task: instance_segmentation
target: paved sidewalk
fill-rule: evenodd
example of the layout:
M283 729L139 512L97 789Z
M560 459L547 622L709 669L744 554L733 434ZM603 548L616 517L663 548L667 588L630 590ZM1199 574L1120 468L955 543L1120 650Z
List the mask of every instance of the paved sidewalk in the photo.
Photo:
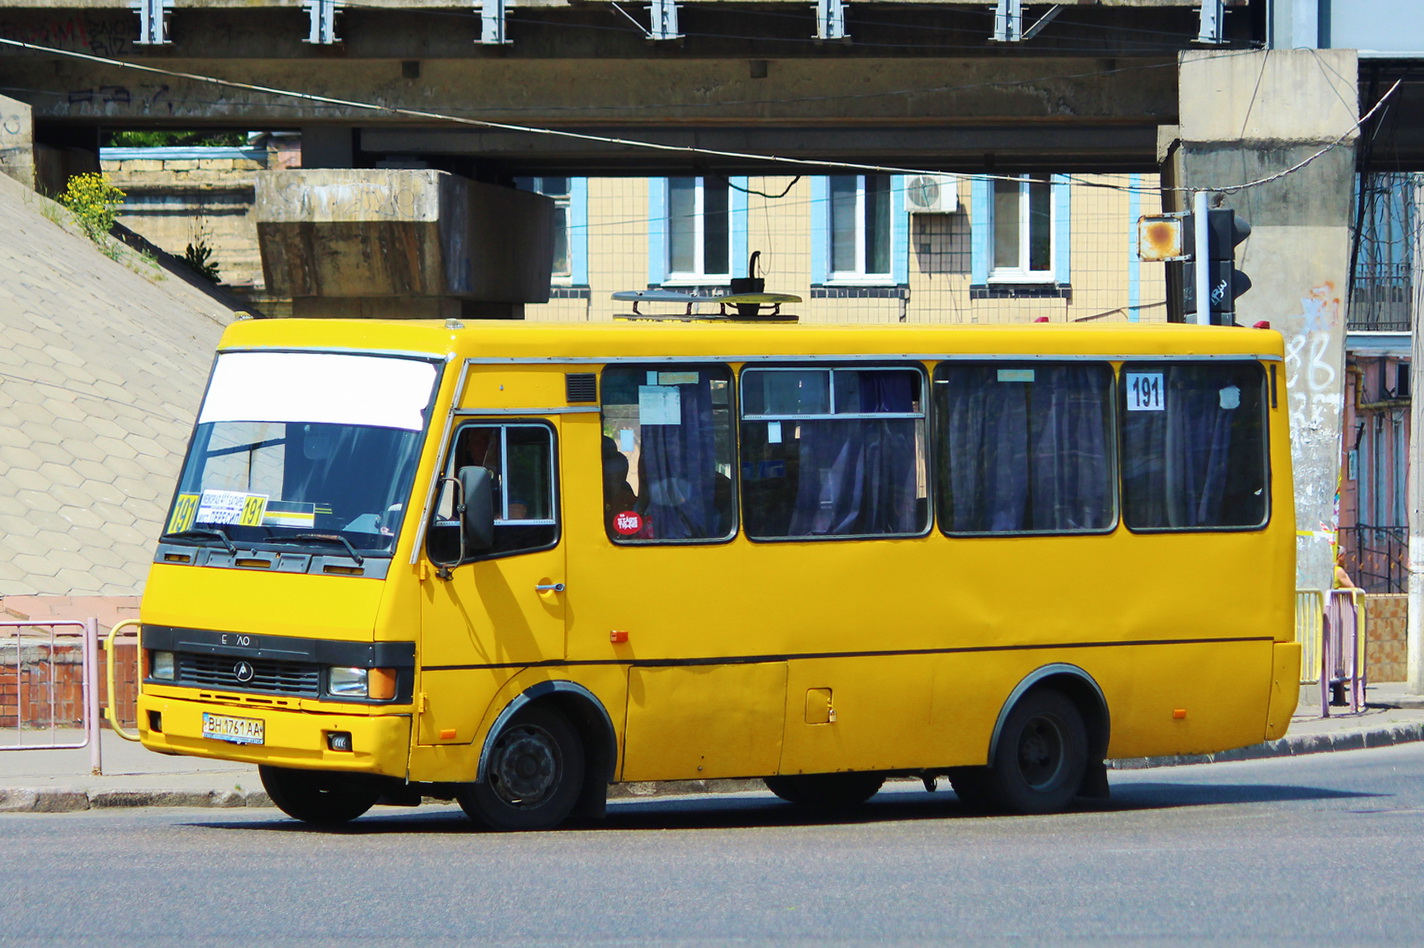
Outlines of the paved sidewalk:
M0 751L0 812L58 812L115 807L166 806L209 807L272 807L253 765L159 755L104 731L101 746L102 775L92 775L89 749ZM1353 716L1336 707L1329 718L1320 718L1317 689L1303 689L1301 703L1287 736L1281 740L1216 754L1114 761L1115 770L1286 756L1391 745L1424 740L1424 696L1406 695L1403 684L1370 685L1366 711ZM613 788L612 797L744 790L760 782L739 780L631 784ZM23 734L27 744L52 740L48 732ZM0 731L0 747L15 743L15 731ZM77 732L62 732L58 739L73 742L80 736Z

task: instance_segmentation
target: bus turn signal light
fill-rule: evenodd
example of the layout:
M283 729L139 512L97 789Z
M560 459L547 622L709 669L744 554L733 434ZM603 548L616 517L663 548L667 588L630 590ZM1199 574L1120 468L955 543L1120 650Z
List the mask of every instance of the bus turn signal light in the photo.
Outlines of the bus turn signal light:
M1187 713L1186 709L1179 708L1173 710L1173 718L1177 720L1182 720L1187 717Z
M615 644L620 644L628 642L629 635L627 631L623 630L612 630L610 633L610 641Z
M396 691L396 675L394 669L384 668L374 668L369 671L368 678L368 694L371 699L380 700L389 700L395 697Z

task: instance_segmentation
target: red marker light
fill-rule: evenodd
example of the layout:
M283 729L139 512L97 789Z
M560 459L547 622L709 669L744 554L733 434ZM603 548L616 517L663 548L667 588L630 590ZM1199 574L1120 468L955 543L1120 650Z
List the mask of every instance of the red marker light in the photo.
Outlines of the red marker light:
M628 632L623 630L610 630L610 642L617 644L627 643L629 636Z

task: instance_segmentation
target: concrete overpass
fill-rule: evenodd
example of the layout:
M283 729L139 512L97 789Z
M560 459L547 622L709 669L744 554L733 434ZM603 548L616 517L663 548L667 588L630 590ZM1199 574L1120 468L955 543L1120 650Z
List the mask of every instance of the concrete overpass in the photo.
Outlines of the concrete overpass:
M1156 169L1158 128L1178 120L1177 55L1198 45L1201 0L1120 0L1027 9L1020 24L1025 31L1056 10L1027 41L996 41L995 5L950 2L822 4L844 12L843 38L818 23L816 4L803 0L754 3L688 0L676 5L678 38L659 40L645 5L607 2L507 2L503 43L483 43L481 12L442 0L368 0L341 6L327 43L314 25L322 0L187 0L167 13L166 43L141 43L141 14L93 0L0 0L0 36L70 52L396 109L428 110L463 117L749 154L843 160L940 170L1055 168L1061 170ZM85 147L99 129L162 127L300 128L321 164L332 167L369 165L392 156L423 156L462 174L647 173L713 167L730 172L753 172L764 163L478 128L141 72L94 61L11 47L0 50L0 83L33 108L38 140ZM1265 3L1229 3L1217 50L1259 47Z

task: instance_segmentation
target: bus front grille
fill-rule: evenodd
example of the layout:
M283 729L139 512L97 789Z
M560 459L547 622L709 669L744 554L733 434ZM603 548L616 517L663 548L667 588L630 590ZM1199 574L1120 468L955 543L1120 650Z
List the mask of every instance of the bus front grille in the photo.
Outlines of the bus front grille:
M181 684L228 689L318 697L320 692L320 666L306 663L263 659L246 660L225 656L184 653L176 655L177 665L177 682Z

